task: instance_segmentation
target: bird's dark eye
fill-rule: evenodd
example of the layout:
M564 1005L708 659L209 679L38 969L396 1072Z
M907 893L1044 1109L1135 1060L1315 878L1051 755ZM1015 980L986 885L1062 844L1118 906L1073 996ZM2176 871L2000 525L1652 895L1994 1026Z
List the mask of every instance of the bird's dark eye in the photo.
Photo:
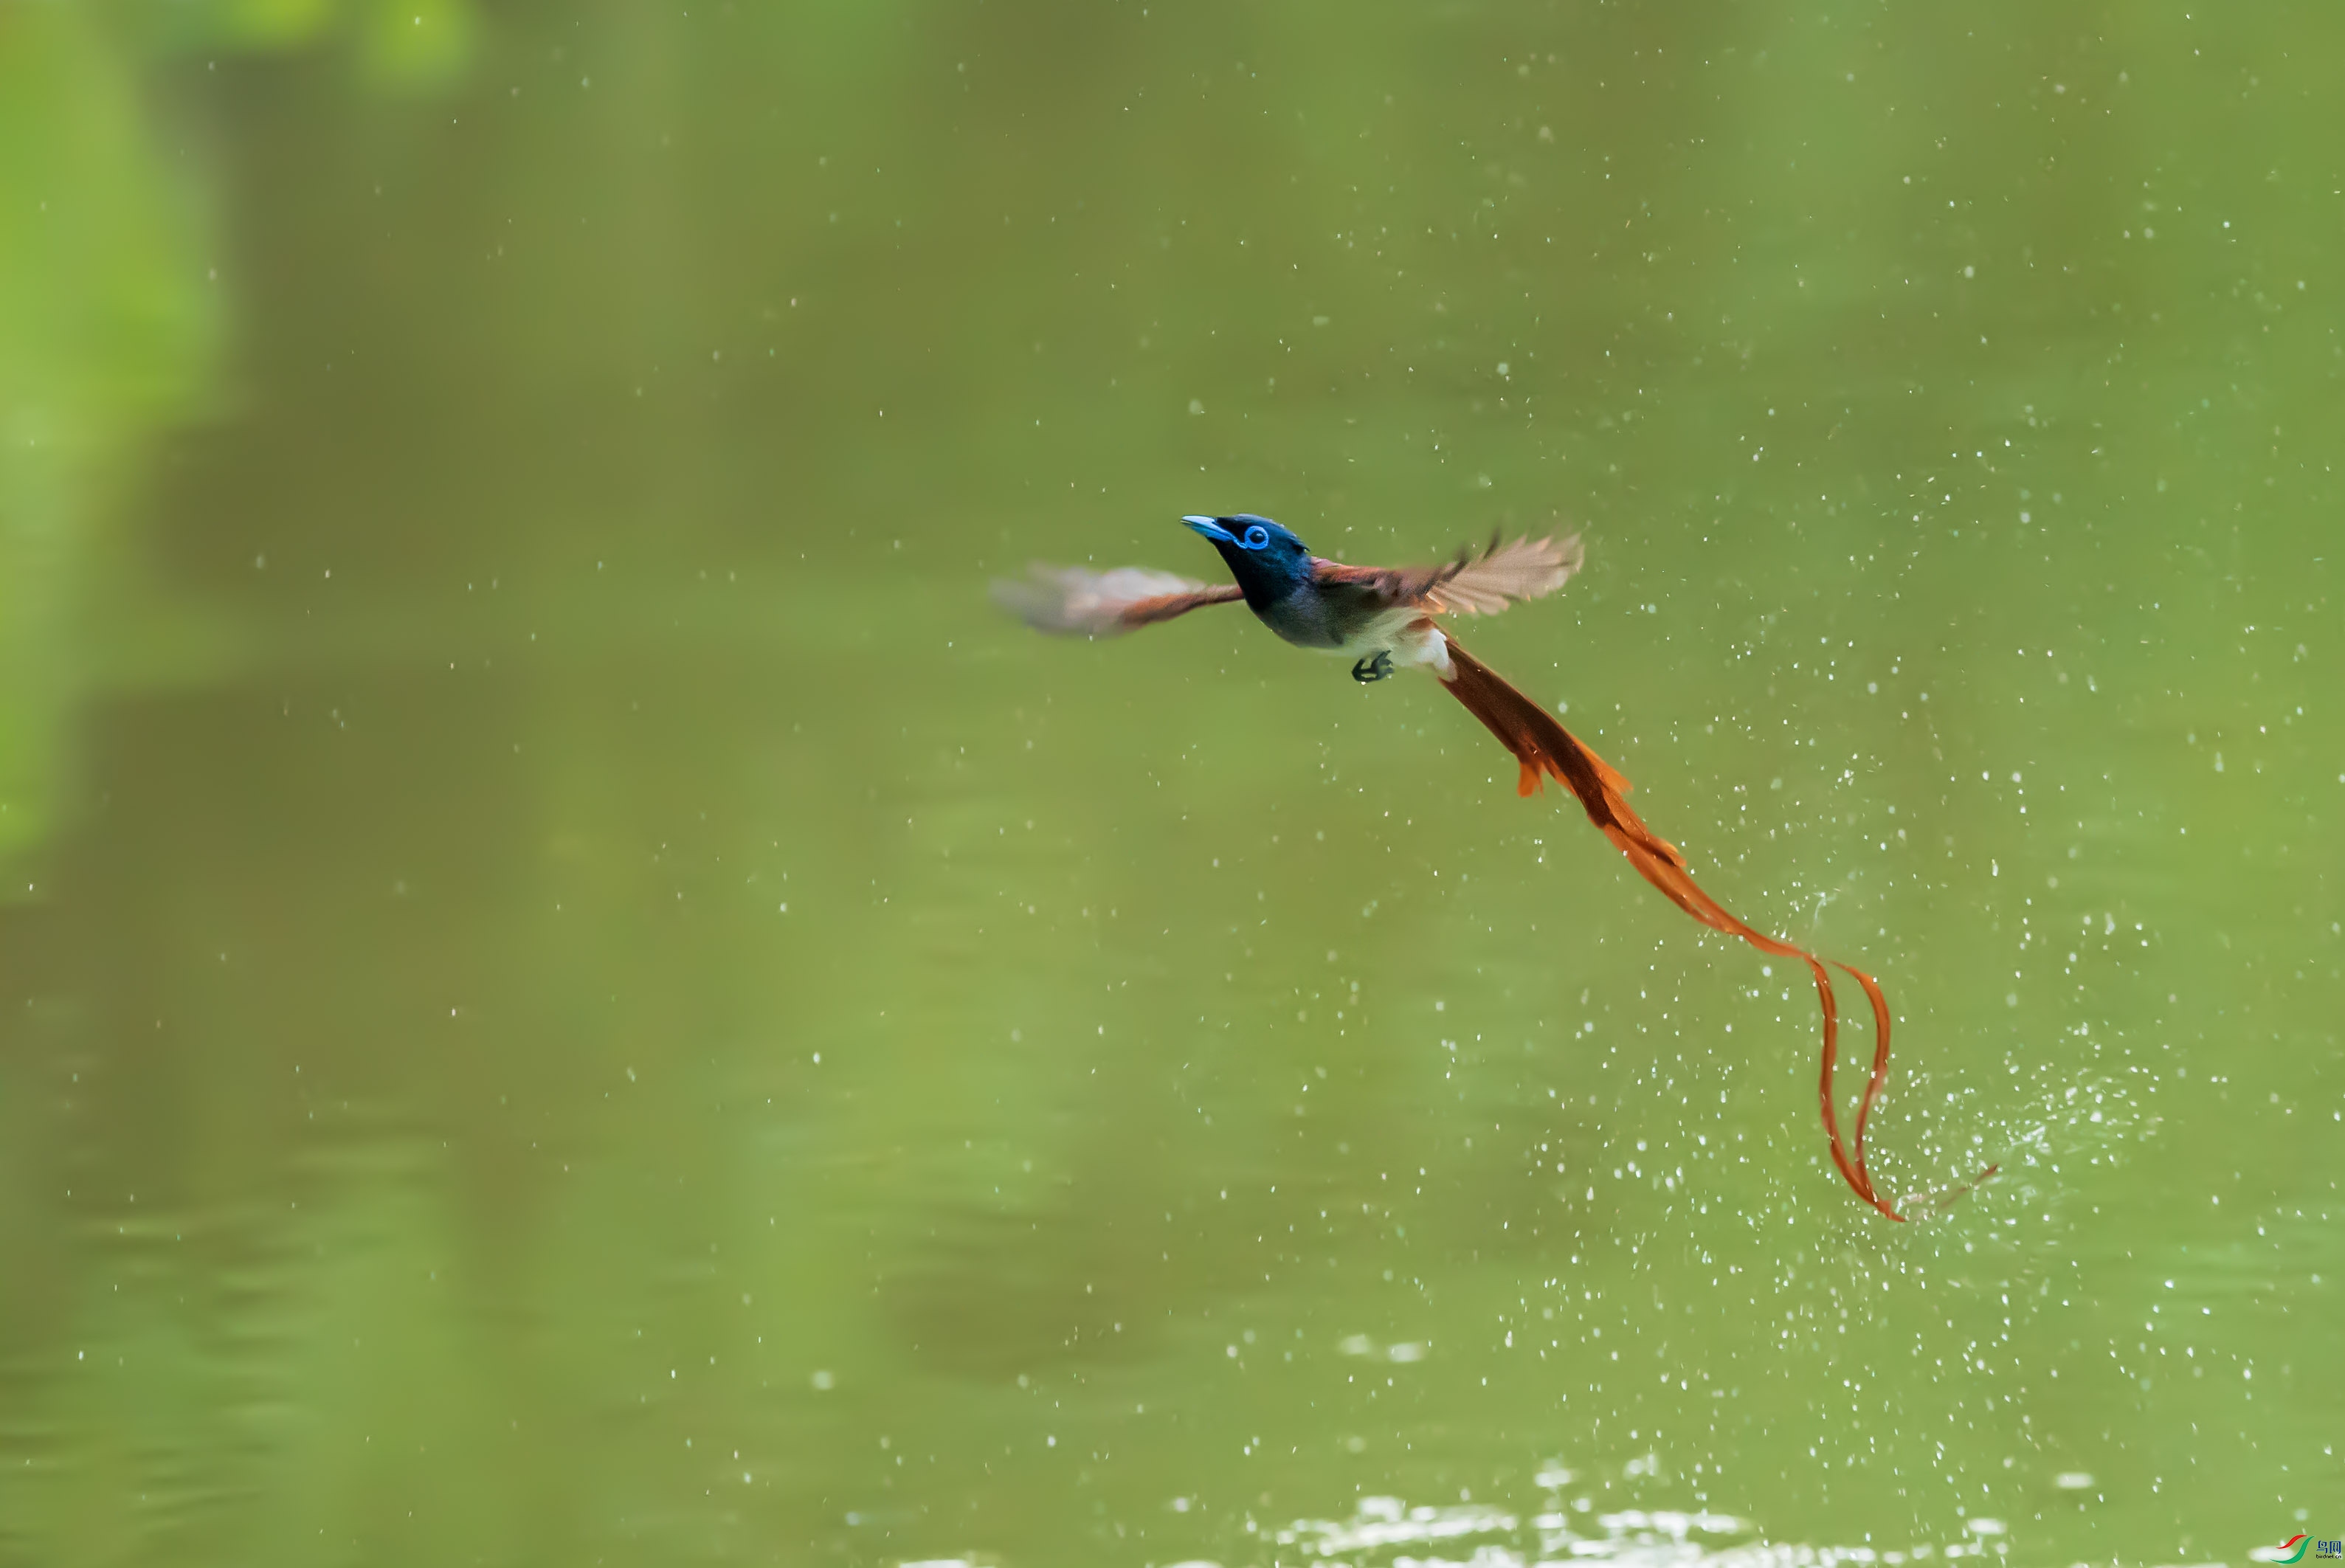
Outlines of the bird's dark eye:
M1248 527L1244 537L1244 543L1247 548L1256 550L1265 547L1269 541L1269 535L1266 529L1258 524Z

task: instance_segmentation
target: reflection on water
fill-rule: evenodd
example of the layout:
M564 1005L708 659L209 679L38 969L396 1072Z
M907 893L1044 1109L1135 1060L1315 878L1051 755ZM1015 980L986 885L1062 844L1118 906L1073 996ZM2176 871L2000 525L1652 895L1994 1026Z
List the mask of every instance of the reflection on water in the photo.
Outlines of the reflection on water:
M2327 15L1860 15L977 7L497 12L440 4L402 12L327 6L0 14L1 125L1 845L0 1389L0 1563L1526 1563L1577 1560L2230 1562L2305 1529L2338 1491L2340 856L2333 417L2345 381ZM991 608L983 584L1035 558L1208 572L1181 513L1261 510L1350 560L1431 559L1493 529L1584 528L1588 572L1469 639L1638 783L1637 808L1739 913L1880 974L1898 1019L1893 1081L1866 1146L1885 1191L1925 1192L2000 1161L1996 1180L1905 1227L1854 1204L1822 1156L1806 979L1690 926L1423 682L1361 687L1232 614L1099 645L1033 638Z

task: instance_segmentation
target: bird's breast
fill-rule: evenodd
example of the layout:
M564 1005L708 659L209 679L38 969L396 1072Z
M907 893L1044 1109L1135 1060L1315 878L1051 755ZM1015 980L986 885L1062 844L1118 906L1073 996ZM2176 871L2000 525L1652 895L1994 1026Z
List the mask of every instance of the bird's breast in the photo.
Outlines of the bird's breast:
M1396 608L1384 603L1378 596L1350 585L1305 585L1275 602L1255 607L1259 618L1283 639L1300 647L1333 651L1372 653L1388 646L1388 634L1421 615L1421 611Z

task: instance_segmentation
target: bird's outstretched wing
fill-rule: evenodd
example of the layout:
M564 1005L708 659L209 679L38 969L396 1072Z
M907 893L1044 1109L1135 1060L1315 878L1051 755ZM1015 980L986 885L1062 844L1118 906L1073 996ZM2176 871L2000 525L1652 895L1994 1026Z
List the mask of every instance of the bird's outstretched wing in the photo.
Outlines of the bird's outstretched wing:
M1389 568L1347 565L1319 559L1314 566L1319 582L1346 583L1366 585L1391 605L1422 607L1434 613L1496 614L1513 601L1542 596L1559 588L1583 565L1584 552L1579 535L1502 542L1495 533L1489 545L1478 557L1469 548L1449 562L1432 566Z
M995 601L1038 630L1060 635L1112 636L1176 616L1201 606L1242 601L1244 591L1235 584L1210 585L1170 574L1130 566L1102 572L1034 564L1024 577L996 579L991 587Z

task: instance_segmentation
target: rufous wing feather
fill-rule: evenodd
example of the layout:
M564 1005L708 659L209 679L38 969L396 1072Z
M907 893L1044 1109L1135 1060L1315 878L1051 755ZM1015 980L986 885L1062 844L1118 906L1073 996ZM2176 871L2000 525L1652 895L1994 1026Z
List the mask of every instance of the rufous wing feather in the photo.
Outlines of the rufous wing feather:
M1560 588L1583 564L1584 552L1578 535L1562 538L1522 538L1505 544L1495 538L1483 555L1476 557L1469 549L1453 560L1436 565L1408 567L1354 566L1324 560L1314 563L1316 578L1322 583L1355 585L1370 588L1385 602L1396 606L1420 607L1435 613L1496 614L1516 601L1543 596Z
M1244 595L1235 584L1210 585L1170 574L1130 566L1103 572L1035 564L1024 577L998 579L991 585L994 601L1040 631L1060 635L1113 636L1211 605L1238 602Z
M1521 538L1505 545L1496 544L1479 558L1461 562L1452 575L1434 584L1426 593L1427 607L1443 612L1483 615L1498 613L1513 602L1543 596L1560 588L1582 565L1585 555L1579 536L1573 535L1561 540Z

